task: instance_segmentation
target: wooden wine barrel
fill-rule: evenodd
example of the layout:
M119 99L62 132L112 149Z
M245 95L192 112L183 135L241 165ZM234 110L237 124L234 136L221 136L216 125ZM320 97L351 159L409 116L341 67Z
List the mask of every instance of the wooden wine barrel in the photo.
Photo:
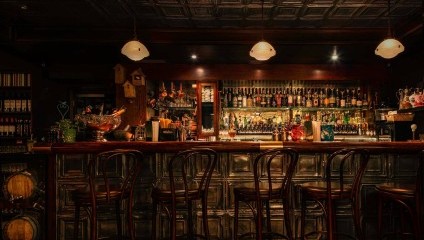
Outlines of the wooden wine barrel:
M36 181L32 174L28 172L24 171L22 172L15 173L7 177L5 181L4 182L3 189L5 197L9 199L9 200L20 199L27 199L33 196L35 192L36 188Z
M3 239L8 240L34 240L39 239L40 230L39 220L38 222L37 217L30 215L22 215L14 218L4 224L3 231Z

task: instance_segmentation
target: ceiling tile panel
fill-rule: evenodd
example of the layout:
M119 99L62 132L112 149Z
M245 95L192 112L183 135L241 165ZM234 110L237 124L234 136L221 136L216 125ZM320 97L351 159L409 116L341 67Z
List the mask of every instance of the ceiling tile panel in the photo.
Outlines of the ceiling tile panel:
M216 14L216 9L212 6L208 6L210 7L189 7L189 10L190 12L193 17L214 17L217 13Z
M182 6L172 5L174 6L168 5L161 5L160 8L165 17L180 17L182 18L186 16L184 9Z
M213 18L207 19L204 18L200 19L195 19L195 18L192 20L195 27L200 28L217 28L221 27L220 21L217 21L217 20Z
M223 19L236 18L243 18L245 14L244 11L244 7L237 6L231 7L227 6L225 7L219 7L217 12L220 17L221 15Z
M332 10L334 11L331 11L328 17L331 18L338 18L347 19L352 18L356 11L358 11L358 8L354 7L337 7Z
M304 11L301 17L303 18L312 19L323 19L327 13L331 10L331 8L330 6L326 7L320 6L308 6Z
M293 19L297 18L298 15L301 9L302 8L296 7L276 7L274 11L274 15L273 19Z
M358 11L357 16L359 18L368 18L366 19L373 18L377 18L381 16L385 13L387 9L379 7L367 7L362 10Z

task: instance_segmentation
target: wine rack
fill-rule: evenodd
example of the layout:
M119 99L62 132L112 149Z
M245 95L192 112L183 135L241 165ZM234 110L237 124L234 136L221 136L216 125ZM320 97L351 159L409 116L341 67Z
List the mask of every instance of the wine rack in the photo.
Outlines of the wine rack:
M32 81L31 74L27 73L8 72L6 73L0 72L0 139L2 140L0 146L0 152L5 153L26 152L26 141L31 138L32 132L32 108L31 87Z

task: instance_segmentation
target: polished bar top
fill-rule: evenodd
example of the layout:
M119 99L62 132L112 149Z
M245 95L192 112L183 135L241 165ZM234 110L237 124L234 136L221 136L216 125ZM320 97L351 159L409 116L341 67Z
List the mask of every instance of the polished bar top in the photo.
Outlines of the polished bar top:
M137 149L147 153L170 153L194 147L206 147L211 148L219 152L258 152L262 150L283 146L297 149L300 152L331 152L343 148L352 147L364 149L368 149L372 153L410 153L417 152L424 149L424 142L419 141L399 142L348 142L344 141L324 142L285 142L277 141L255 142L226 142L220 141L212 142L198 141L176 142L138 142L111 141L107 142L87 142L65 143L43 144L36 144L32 150L37 153L95 153L120 148L128 148Z

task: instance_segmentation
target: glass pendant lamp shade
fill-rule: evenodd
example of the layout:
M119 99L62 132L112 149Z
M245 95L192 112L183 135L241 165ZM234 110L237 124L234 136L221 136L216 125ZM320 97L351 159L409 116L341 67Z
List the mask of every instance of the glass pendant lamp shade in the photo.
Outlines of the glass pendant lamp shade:
M402 43L393 37L392 33L390 13L391 13L390 8L390 0L388 0L388 30L388 37L379 44L375 50L375 54L382 57L386 59L390 59L395 57L400 53L404 52L404 47Z
M261 41L260 41L253 46L250 52L250 56L260 61L265 61L276 55L276 52L272 45L267 42L263 40Z
M138 61L143 59L144 58L149 56L149 52L145 46L140 42L137 40L131 40L124 45L121 50L121 53L126 56L130 59L134 61Z
M402 43L397 40L393 38L387 38L379 44L375 50L375 54L380 56L386 59L390 59L395 57L400 53L404 51L404 47Z

